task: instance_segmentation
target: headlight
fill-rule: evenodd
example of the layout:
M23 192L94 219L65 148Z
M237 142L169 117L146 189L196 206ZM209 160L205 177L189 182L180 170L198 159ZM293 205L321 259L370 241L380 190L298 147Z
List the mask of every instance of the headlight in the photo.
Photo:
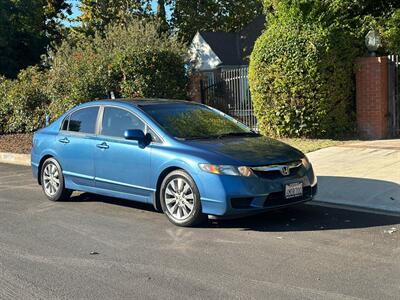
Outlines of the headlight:
M248 177L253 176L253 172L250 168L245 166L241 166L237 167L238 166L224 165L203 164L199 164L200 169L204 171L209 173L221 175L242 176Z
M304 156L301 160L303 165L306 169L309 169L311 166L311 164L307 157L308 156Z

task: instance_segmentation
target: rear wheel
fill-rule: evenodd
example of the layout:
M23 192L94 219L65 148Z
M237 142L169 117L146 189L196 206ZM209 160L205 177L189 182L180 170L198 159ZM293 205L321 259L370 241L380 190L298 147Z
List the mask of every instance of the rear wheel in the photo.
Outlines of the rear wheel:
M41 171L41 182L42 188L45 194L49 200L54 201L61 201L68 200L72 194L72 190L66 189L64 183L64 179L61 167L57 161L53 158L48 158L43 164Z
M171 222L176 225L185 227L197 225L198 224L205 220L205 216L202 212L199 192L193 179L184 171L180 170L176 170L167 175L161 184L160 195L161 204L163 211Z

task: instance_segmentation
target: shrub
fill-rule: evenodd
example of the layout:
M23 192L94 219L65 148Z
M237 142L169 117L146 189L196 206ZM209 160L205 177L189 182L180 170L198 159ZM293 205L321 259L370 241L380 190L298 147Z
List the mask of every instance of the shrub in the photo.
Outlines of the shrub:
M159 34L157 23L151 22L143 23L136 21L127 26L119 25L109 28L105 34L97 35L93 38L86 37L79 41L67 41L61 46L51 59L51 68L49 72L49 88L52 101L50 109L53 118L58 117L61 113L77 104L101 98L108 98L111 91L118 97L132 98L133 97L185 98L186 83L185 60L185 47L177 39L166 34Z
M7 95L9 89L12 82L11 80L8 80L4 77L0 77L0 134L4 134L8 123L8 120L11 114L11 107L8 102Z
M78 45L72 45L69 43L63 43L54 56L51 63L51 68L48 72L48 84L47 88L51 99L51 103L49 109L51 119L55 119L67 110L78 104L85 102L108 97L108 92L110 89L108 71L105 63L103 63L101 55L93 49L89 41L84 40Z
M185 71L183 67L183 62L181 57L174 54L169 50L156 51L149 49L150 50L135 51L134 53L130 53L123 59L118 62L116 71L122 75L123 80L121 81L120 90L122 97L154 97L167 98L184 99L186 96L185 88L186 84Z
M352 36L341 29L340 25L334 24L327 26L317 22L310 21L296 5L287 6L278 4L278 8L274 14L270 14L268 20L268 27L257 41L251 57L249 75L250 85L255 112L262 133L276 136L307 137L337 136L353 130L353 119L352 106L354 95L353 62L358 52L352 45Z
M49 99L43 88L46 84L46 79L45 74L35 67L31 67L20 72L16 80L2 80L0 83L0 96L2 100L0 104L0 133L20 133L33 131L45 124L45 112L46 108L49 103Z
M34 67L21 72L16 80L7 80L0 77L0 133L10 133L31 132L44 125L46 112L50 114L51 121L75 105L85 102L109 97L112 90L117 97L144 97L185 98L186 77L185 64L186 47L174 37L158 33L158 24L153 22L143 23L136 21L126 26L118 26L110 27L105 34L87 37L77 40L69 39L56 49L55 53L50 53L47 60L48 68L44 70Z

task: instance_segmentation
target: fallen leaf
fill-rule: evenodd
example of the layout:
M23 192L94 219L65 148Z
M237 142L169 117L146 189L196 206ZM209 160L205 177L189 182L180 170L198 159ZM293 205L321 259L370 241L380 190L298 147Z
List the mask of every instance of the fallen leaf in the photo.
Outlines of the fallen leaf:
M384 233L392 234L393 233L397 231L398 231L398 229L394 227L391 228L387 230L384 230Z

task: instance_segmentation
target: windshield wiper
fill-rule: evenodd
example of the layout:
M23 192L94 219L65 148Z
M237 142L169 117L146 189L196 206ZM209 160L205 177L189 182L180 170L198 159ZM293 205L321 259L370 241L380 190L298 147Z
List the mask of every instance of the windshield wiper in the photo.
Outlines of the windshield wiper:
M253 137L260 136L260 134L253 132L229 132L231 133L226 133L218 135L217 138L229 137L240 136L246 136L250 137L251 136Z
M183 138L181 139L188 140L193 140L208 139L215 139L219 137L217 135L213 135L211 136L201 136L193 137Z
M183 138L185 140L192 140L209 139L220 139L224 137L244 136L254 136L252 137L260 136L260 134L253 132L231 132L229 133L220 134L216 135L202 136L193 137Z

